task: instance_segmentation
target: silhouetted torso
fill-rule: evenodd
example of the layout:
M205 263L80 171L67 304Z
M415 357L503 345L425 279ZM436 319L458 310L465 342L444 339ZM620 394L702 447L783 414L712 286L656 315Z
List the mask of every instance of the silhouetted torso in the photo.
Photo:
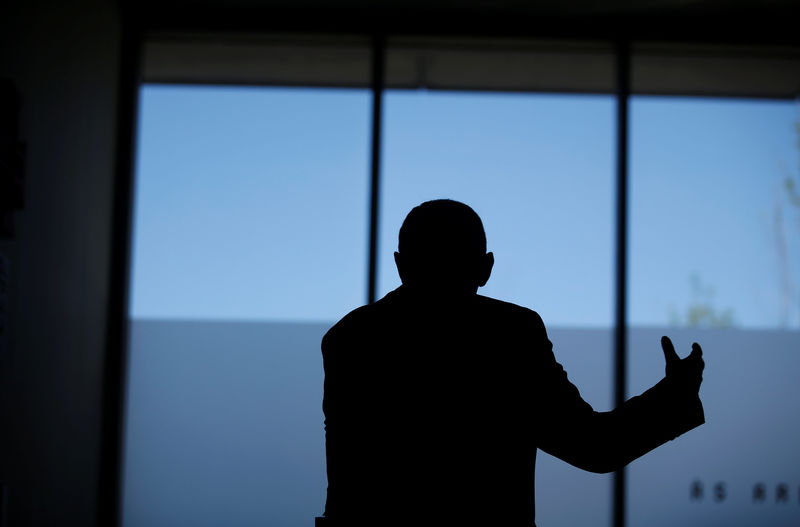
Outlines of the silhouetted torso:
M326 515L347 525L459 525L533 526L534 520L534 467L537 447L579 467L600 473L615 469L704 421L698 396L665 380L641 396L632 399L613 412L597 413L582 399L554 357L542 320L535 312L515 305L473 294L442 302L418 296L403 286L374 304L353 311L330 330L323 340L328 491Z

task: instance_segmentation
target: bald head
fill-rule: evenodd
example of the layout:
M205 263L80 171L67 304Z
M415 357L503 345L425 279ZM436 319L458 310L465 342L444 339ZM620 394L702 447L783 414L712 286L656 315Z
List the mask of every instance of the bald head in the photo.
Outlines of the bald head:
M400 230L398 248L395 258L403 284L429 290L466 291L474 292L488 280L493 262L493 255L486 252L486 237L480 217L467 205L453 200L442 199L425 202L414 208L407 216Z

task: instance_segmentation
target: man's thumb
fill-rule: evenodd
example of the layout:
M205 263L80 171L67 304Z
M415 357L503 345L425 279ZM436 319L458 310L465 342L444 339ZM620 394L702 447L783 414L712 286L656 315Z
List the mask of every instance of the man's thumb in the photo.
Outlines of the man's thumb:
M665 360L668 365L672 363L678 362L680 360L670 339L666 336L662 336L661 343L665 358Z

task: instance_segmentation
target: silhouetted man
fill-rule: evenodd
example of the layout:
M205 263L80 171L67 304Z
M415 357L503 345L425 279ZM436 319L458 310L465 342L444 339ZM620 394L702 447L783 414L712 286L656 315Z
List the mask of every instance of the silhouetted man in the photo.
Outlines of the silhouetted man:
M632 398L611 412L597 413L584 401L555 358L543 323L536 311L476 294L488 280L494 262L492 253L486 253L486 240L480 217L465 204L439 199L413 208L402 225L395 260L403 285L373 304L356 309L336 324L322 339L325 374L324 400L328 485L325 515L336 525L439 525L534 526L534 472L537 447L581 469L601 473L615 470L705 421L698 393L704 366L697 343L688 357L680 361L668 337L661 340L667 363L665 378L642 395Z

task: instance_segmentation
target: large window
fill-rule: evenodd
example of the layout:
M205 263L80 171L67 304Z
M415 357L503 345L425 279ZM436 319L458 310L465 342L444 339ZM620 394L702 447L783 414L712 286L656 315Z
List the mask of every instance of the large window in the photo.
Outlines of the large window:
M393 91L386 94L386 105L381 230L379 245L380 290L384 294L400 284L391 253L397 249L397 237L401 223L411 208L428 199L451 198L470 204L483 219L489 250L494 252L496 262L490 281L478 293L524 305L538 311L545 321L557 356L582 394L597 410L608 410L612 401L611 315L613 308L613 98L606 96L575 96L443 93ZM537 461L537 522L547 526L591 524L610 520L610 477L586 473L540 452ZM581 497L583 507L569 507L576 495Z
M365 91L146 86L142 90L135 209L123 517L125 526L308 525L324 504L325 480L320 339L332 322L363 302L366 288L369 94Z
M587 474L540 452L536 472L537 522L542 525L784 525L798 520L800 411L794 377L800 366L800 114L788 97L797 87L797 53L634 44L629 78L634 95L629 102L629 175L620 171L619 118L612 43L416 38L263 37L209 38L202 43L167 35L146 46L147 83L141 91L134 211L123 525L309 525L326 501L320 337L342 315L365 302L373 286L379 298L399 285L393 259L400 224L411 208L429 199L450 198L470 204L482 218L496 263L491 279L478 293L534 308L544 319L558 359L588 402L601 412L613 407L615 385L637 396L665 374L659 336L670 335L683 357L694 340L704 345L707 368L701 392L708 423L634 462L627 470L627 486L611 486L613 476ZM678 97L687 94L783 97L771 100ZM618 311L617 281L627 285L627 311ZM213 83L319 87L212 87ZM627 357L627 378L614 365L619 356ZM627 340L614 341L614 329L626 330ZM627 272L617 253L627 248ZM369 73L383 72L385 84Z
M664 361L659 346L660 335L669 334L684 357L694 340L703 346L707 367L701 391L707 423L699 429L633 463L629 469L628 508L630 526L687 525L787 525L797 521L800 472L800 403L796 378L800 367L800 183L796 103L786 102L642 97L632 100L630 295L630 393L638 393L663 376Z

